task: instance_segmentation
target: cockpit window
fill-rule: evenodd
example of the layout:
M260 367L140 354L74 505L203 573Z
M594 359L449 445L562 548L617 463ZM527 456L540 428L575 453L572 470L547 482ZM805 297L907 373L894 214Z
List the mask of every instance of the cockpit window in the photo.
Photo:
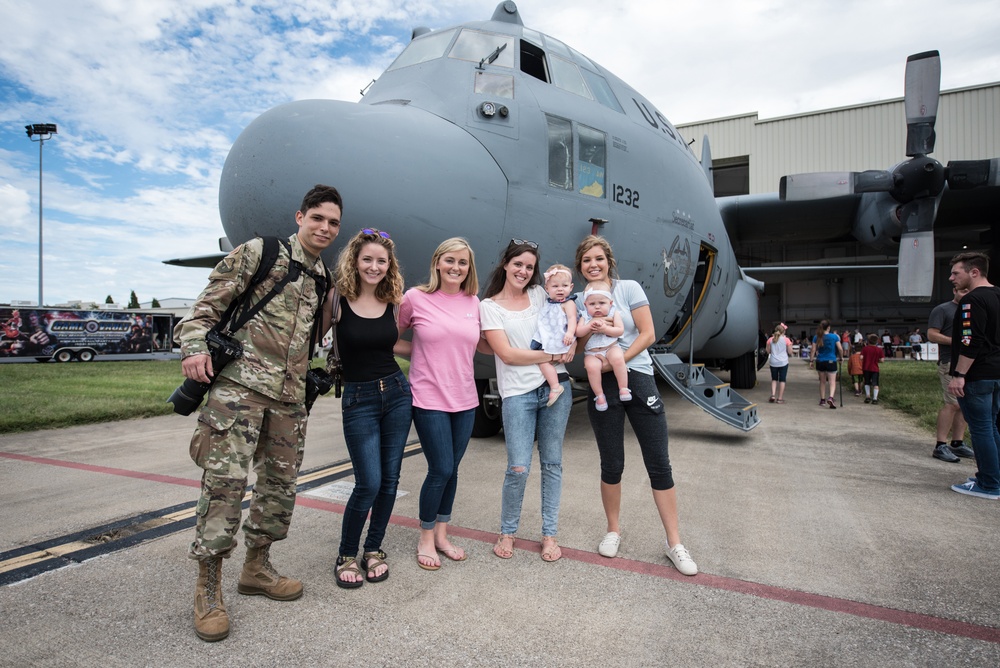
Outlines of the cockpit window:
M568 60L572 58L569 48L563 43L546 35L545 42L546 50L550 53L554 53Z
M577 192L587 195L597 198L605 198L606 142L606 135L602 132L583 125L578 125L579 147L577 166L578 171L577 182Z
M509 36L481 32L469 29L463 29L451 51L449 57L478 63L482 62L486 64L491 63L495 66L513 68L514 62L514 38Z
M447 30L448 31L430 33L413 40L397 58L387 70L388 71L417 64L442 57L455 34L457 29Z
M574 185L573 176L574 150L572 128L572 124L567 120L547 115L549 167L549 186L565 190L572 190Z
M512 75L506 74L499 74L488 72L476 71L475 84L475 93L486 95L493 97L500 97L509 99L513 99L514 95L514 79Z
M589 99L594 99L585 82L578 66L568 60L549 54L549 66L553 84L562 89L576 94Z
M603 105L611 109L620 113L624 113L611 88L605 79L601 76L584 68L581 72L595 98Z

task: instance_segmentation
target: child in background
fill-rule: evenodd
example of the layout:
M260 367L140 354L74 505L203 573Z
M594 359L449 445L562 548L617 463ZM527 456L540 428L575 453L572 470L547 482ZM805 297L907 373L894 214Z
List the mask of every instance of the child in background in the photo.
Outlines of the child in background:
M878 336L871 333L868 337L868 345L863 348L861 352L864 379L865 403L878 404L879 386L879 364L885 355L884 348L880 346Z
M848 370L849 374L852 378L854 389L854 396L861 397L861 387L863 380L863 369L861 352L864 347L860 344L855 344L853 348L853 352L849 358L848 365Z
M581 318L576 331L578 338L591 334L584 348L584 365L587 372L590 386L595 395L595 404L598 411L606 411L608 407L607 399L603 393L601 377L604 361L608 362L614 372L619 388L619 399L624 402L633 399L628 386L628 373L623 352L617 339L625 332L621 316L615 310L609 284L601 281L590 282L584 294L584 304L586 311Z
M574 334L577 326L577 310L574 301L577 296L573 294L572 271L564 265L554 264L544 273L545 287L548 297L539 314L537 328L531 344L531 349L557 355L567 353L575 340ZM564 391L559 382L555 366L548 361L537 365L550 388L547 406L552 406Z

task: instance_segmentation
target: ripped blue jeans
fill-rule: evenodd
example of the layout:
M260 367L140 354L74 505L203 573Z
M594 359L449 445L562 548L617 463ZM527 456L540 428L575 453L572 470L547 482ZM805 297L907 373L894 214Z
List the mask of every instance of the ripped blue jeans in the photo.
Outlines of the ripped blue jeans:
M572 404L570 384L568 380L561 383L564 392L551 407L545 407L550 392L547 384L523 394L504 398L502 404L502 417L508 460L502 491L501 518L501 533L512 535L518 531L524 493L531 465L534 443L537 435L541 473L541 495L542 535L555 536L557 532L562 480L562 448L565 431Z

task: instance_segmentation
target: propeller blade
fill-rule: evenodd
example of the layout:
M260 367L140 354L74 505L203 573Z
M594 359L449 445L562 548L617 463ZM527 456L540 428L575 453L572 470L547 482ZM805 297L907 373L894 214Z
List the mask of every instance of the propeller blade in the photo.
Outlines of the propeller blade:
M912 232L927 232L932 231L937 212L940 197L926 197L914 200L902 206L899 215L904 234Z
M879 192L888 192L894 187L895 181L893 173L887 170L870 170L854 174L854 193Z
M886 170L871 170L863 172L826 172L806 173L782 177L779 189L779 198L786 201L801 201L831 198L857 193L880 192L887 192L893 189L895 182L894 173Z
M970 189L983 186L1000 186L1000 158L979 160L961 161L949 161L947 165L947 180L950 188L956 190Z
M935 139L934 126L936 119L940 89L940 77L941 69L939 52L935 50L908 56L905 73L904 103L907 125L906 155L911 157L933 153Z
M898 269L898 291L901 300L907 302L929 302L932 294L934 275L934 237L932 229L927 231L905 232L901 237L899 250Z
M802 201L831 198L851 194L853 190L854 178L855 174L850 172L818 172L785 176L781 178L779 188L779 199L786 201Z

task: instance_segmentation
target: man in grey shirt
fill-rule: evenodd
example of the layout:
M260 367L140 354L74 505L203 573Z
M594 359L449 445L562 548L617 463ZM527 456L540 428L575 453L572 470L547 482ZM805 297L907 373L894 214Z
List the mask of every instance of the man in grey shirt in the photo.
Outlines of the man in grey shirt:
M966 294L966 290L953 289L953 300L936 306L930 313L928 325L927 338L929 342L937 343L939 347L938 374L942 386L944 402L937 416L937 442L933 452L933 457L952 463L959 462L961 457L970 458L974 457L973 450L964 441L966 422L955 396L948 392L947 387L951 379L949 372L951 357L952 325L960 298ZM950 445L947 440L950 431L951 437Z

